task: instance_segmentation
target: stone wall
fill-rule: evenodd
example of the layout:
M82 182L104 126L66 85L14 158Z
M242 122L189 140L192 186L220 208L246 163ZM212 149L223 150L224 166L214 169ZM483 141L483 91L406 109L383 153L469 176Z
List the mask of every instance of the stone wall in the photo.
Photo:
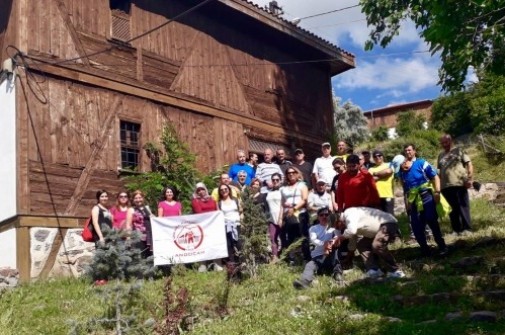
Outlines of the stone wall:
M60 231L56 228L30 228L31 279L39 278L46 264L55 262L50 267L47 277L68 276L78 277L83 273L85 265L91 261L95 247L93 243L83 242L81 235L82 229L68 229L66 234L55 256L52 260L49 257L55 241L61 240L61 236L57 236Z

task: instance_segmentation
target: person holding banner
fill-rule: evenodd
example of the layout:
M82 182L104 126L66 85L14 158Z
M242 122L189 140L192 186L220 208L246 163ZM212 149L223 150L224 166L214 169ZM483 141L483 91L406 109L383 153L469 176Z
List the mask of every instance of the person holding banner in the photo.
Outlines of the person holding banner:
M144 204L144 193L140 190L135 190L132 195L133 211L132 228L142 234L138 247L142 252L142 256L146 258L152 255L153 248L152 233L150 218L153 215L148 205Z
M213 198L209 195L208 190L205 184L200 182L195 185L197 186L193 195L192 204L192 210L194 214L196 214L218 210L217 205Z
M163 200L159 202L158 207L158 217L178 216L182 215L182 207L181 203L177 199L177 192L175 188L171 186L168 186L163 189L162 198Z
M234 263L238 263L238 252L241 248L239 240L240 234L241 208L239 200L231 195L232 191L230 185L222 184L218 187L219 195L218 207L224 215L225 220L226 232L229 260Z

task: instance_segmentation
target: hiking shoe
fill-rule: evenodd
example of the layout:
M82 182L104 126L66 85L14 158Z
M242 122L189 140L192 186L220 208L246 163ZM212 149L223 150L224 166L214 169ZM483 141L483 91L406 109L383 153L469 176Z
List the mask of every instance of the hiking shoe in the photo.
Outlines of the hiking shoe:
M384 275L384 274L381 269L375 270L376 269L371 269L366 272L366 277L371 278L378 278Z
M406 274L401 270L397 270L393 272L388 272L387 275L388 278L402 278L406 277Z
M298 280L298 279L293 281L293 285L295 288L300 290L309 288L309 284L304 280L302 279Z

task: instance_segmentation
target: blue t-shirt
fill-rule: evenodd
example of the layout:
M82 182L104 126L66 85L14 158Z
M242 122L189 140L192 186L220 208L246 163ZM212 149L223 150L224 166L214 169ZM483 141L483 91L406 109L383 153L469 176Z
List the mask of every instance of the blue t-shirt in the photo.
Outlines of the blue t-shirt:
M413 188L417 187L427 182L433 178L437 175L436 169L431 165L423 159L416 159L413 163L411 167L408 171L400 171L400 176L403 181L404 185L404 191L408 191Z
M230 177L234 182L238 182L238 172L243 171L245 171L247 175L246 178L245 184L248 185L250 184L251 180L255 177L255 173L254 169L250 165L246 163L242 164L238 163L234 163L236 164L231 165L228 173Z

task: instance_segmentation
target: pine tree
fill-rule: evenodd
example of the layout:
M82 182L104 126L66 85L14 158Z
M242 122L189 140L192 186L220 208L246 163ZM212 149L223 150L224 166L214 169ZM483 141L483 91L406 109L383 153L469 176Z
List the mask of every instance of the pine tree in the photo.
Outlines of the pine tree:
M128 232L123 230L107 229L103 230L105 240L105 244L101 245L99 244L97 248L92 262L86 271L88 276L94 280L106 280L117 279L126 280L150 277L153 277L155 270L152 257L145 259L142 256L142 250L137 247L140 243L141 234L136 231Z
M261 205L254 202L253 198L250 195L250 193L247 189L242 195L243 221L242 219L241 229L242 249L240 253L243 264L244 272L250 277L255 278L258 274L259 264L268 262L270 255L268 247L267 233L268 229L266 216Z

